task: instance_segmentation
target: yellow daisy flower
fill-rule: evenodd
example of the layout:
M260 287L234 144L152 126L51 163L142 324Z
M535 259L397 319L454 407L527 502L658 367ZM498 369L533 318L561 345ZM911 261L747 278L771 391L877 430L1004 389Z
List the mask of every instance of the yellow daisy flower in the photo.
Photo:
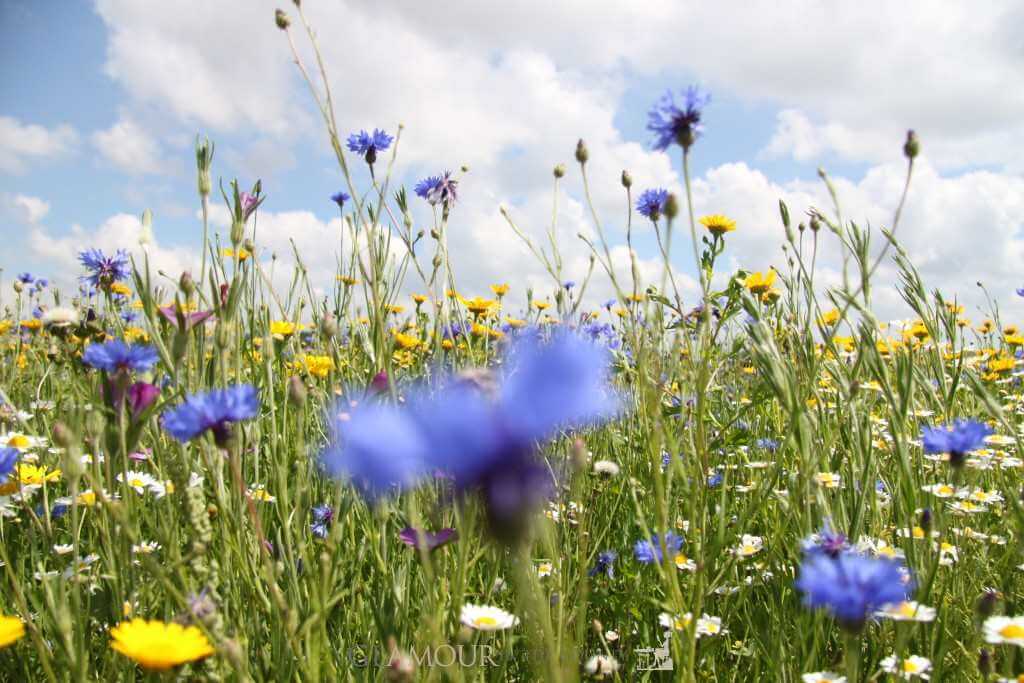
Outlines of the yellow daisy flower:
M202 631L197 627L135 618L130 621L121 623L110 629L111 640L110 647L114 650L133 660L145 669L155 671L167 670L179 665L199 660L214 654L214 649Z
M702 216L699 221L711 233L716 236L720 236L728 232L735 231L737 222L723 215L717 214Z

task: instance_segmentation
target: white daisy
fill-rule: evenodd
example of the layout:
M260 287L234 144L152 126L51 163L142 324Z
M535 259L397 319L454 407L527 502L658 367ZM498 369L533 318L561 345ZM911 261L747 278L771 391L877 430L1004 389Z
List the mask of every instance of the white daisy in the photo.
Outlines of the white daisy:
M986 642L993 644L1011 644L1024 647L1024 616L1009 617L1005 616L994 616L987 619L982 626Z
M494 606L484 605L475 605L466 603L461 609L460 618L461 623L476 630L485 631L494 631L507 629L519 624L519 618L512 614Z
M913 655L902 660L898 660L894 654L880 661L880 666L882 670L888 673L895 674L904 679L909 680L915 676L927 680L931 676L927 673L931 668L931 661L924 657Z
M915 601L906 601L899 603L890 604L875 612L875 616L900 621L930 622L934 620L936 615L936 610L928 606L922 605Z

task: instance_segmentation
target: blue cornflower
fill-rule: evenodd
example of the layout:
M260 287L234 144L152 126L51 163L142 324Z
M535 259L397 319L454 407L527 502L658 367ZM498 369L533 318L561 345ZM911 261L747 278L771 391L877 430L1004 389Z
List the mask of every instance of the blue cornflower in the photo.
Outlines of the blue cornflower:
M1024 297L1024 288L1020 288L1016 289L1016 292L1018 296Z
M910 596L913 583L906 581L905 569L900 562L884 558L873 558L854 552L842 552L834 557L824 553L812 553L805 556L795 585L804 595L803 604L810 608L825 608L837 619L840 625L849 630L858 631L863 627L869 615L886 604L903 602Z
M950 457L950 465L959 466L963 464L966 454L984 445L985 438L992 433L992 429L985 424L972 420L956 420L953 425L934 428L928 427L922 428L922 439L924 452L929 454L948 453Z
M452 205L457 199L457 191L458 181L451 178L451 172L447 171L442 175L430 176L419 181L414 188L416 194L433 205L440 203L446 206Z
M602 307L609 311L616 305L618 299L612 299L605 301L602 305Z
M707 477L707 486L710 488L715 488L719 486L722 482L724 478L724 474L721 470L717 470Z
M88 282L92 287L107 287L117 281L125 280L129 275L129 257L126 250L119 250L112 256L107 256L101 251L97 249L90 249L79 253L79 260L91 273L81 278L84 282Z
M688 150L704 130L701 122L702 110L711 100L710 94L702 91L696 86L689 86L684 94L684 101L682 107L678 106L671 91L667 92L649 112L647 129L655 134L652 149L665 151L674 143Z
M755 443L757 448L774 453L778 449L780 445L778 441L770 438L759 438Z
M0 484L5 483L11 473L14 469L21 452L16 448L8 447L0 448Z
M637 560L642 563L661 563L663 559L663 553L658 534L654 534L649 540L641 539L636 542L634 546L634 555ZM665 536L664 542L665 550L669 551L671 557L675 557L679 552L683 544L683 538L669 531Z
M48 287L49 283L48 279L40 277L41 278L37 278L34 284L34 289L38 292Z
M313 519L311 526L311 532L317 537L322 539L327 537L332 522L334 518L334 511L332 506L328 504L323 504L318 506L314 506L311 511Z
M91 367L111 373L122 370L149 371L158 361L158 353L152 346L144 345L131 345L119 340L112 340L100 344L94 343L87 346L83 354L82 359L85 364Z
M376 160L377 154L387 150L390 146L394 138L381 129L374 129L372 134L364 130L351 134L347 141L347 145L350 151L358 154L363 155L368 164L373 164Z
M575 287L576 285L575 281L568 280L570 281L565 281L562 286L567 291L569 291Z
M34 283L34 278L32 274L27 272L17 274L17 280L23 284L28 285Z
M809 555L815 553L823 553L833 558L837 557L840 553L848 551L850 547L846 536L840 532L834 531L831 525L830 521L826 520L821 530L804 541L803 548L805 554Z
M640 214L645 216L653 221L657 221L663 210L668 197L668 190L662 188L645 190L639 197L636 203L636 209Z
M613 550L607 550L598 553L594 566L589 570L588 575L592 577L604 572L609 579L614 579L614 563L617 558L617 553Z
M240 384L188 396L182 404L165 412L162 418L163 428L177 440L184 443L199 436L208 430L212 430L216 441L221 446L225 446L231 436L231 427L233 423L253 418L258 414L260 405L256 389L251 385Z
M618 410L618 402L605 387L607 362L604 350L568 334L558 336L545 346L530 335L517 342L504 365L511 370L494 399L487 398L470 382L452 382L432 394L422 387L409 391L404 406L364 403L344 416L333 420L334 435L321 457L329 474L348 477L363 496L371 502L391 492L411 489L429 472L443 471L452 481L457 493L479 492L484 501L492 532L506 540L522 531L526 512L550 497L554 488L550 469L537 455L537 442L545 441L564 429L585 426L610 418Z
M340 190L329 198L338 205L339 209L342 209L345 202L351 198L350 195Z

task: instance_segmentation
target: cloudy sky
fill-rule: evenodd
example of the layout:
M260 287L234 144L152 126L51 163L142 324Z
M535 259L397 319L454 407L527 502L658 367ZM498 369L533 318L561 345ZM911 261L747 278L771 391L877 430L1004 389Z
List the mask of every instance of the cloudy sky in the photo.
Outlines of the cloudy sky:
M864 225L888 227L903 181L902 143L908 127L918 131L923 147L899 235L930 287L958 295L977 319L981 280L1011 316L1024 317L1021 227L1024 220L1024 6L1019 2L954 3L916 2L753 2L738 4L651 0L629 3L571 0L503 3L460 0L438 3L303 0L324 51L341 130L404 125L398 161L400 182L469 165L449 230L461 290L481 294L489 282L508 280L522 300L525 287L551 288L540 267L504 224L497 209L502 203L529 233L540 236L550 218L553 165L568 164L558 228L569 278L581 277L588 255L575 234L592 232L572 154L578 137L587 139L595 200L620 265L628 261L623 241L627 210L618 175L629 168L637 190L658 186L680 190L679 155L651 151L645 113L662 92L697 82L714 94L705 115L706 133L693 150L697 213L725 213L739 222L727 249L725 269L784 267L777 201L783 197L797 216L810 206L831 207L816 174L820 165L836 179L846 216ZM0 0L0 229L6 244L0 255L4 283L24 269L70 284L79 273L74 254L89 245L109 250L136 245L141 211L150 207L155 215L155 261L171 275L194 266L200 240L192 144L198 132L216 140L214 176L249 184L259 177L268 196L260 220L262 258L287 264L293 239L317 284L330 285L339 220L329 196L343 185L324 132L272 14L277 4L260 0L108 0L42 3L31 0ZM659 276L649 227L637 226L639 259L650 282ZM894 288L878 285L876 306L884 318L907 316ZM835 283L839 267L833 236L823 236L822 278ZM688 245L679 240L673 260L684 283L693 272ZM425 224L431 213L420 204L415 217ZM295 32L305 59L307 40Z

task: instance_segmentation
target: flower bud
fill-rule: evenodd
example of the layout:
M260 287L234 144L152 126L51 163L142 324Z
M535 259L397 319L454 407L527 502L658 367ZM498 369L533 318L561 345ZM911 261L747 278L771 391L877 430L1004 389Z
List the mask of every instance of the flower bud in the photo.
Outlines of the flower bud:
M789 213L788 208L782 199L779 199L779 207L781 216L784 226L788 229L790 226L790 217Z
M565 176L566 168L564 164L559 164L554 167L553 171L554 177L559 179Z
M919 525L926 535L931 532L932 527L933 515L930 508L926 508L920 513Z
M623 170L621 176L621 183L624 188L629 188L633 185L633 180L631 175L628 170Z
M979 651L978 660L978 669L980 674L987 677L993 670L991 653L987 648L983 648Z
M579 472L585 470L588 465L588 454L585 444L582 439L576 439L573 443L571 453L571 461L574 469Z
M24 284L19 280L14 280L13 285L14 291L19 294L23 292L24 288Z
M336 337L339 331L337 320L331 313L327 313L321 318L320 330L323 337L327 339L332 339Z
M198 191L201 197L208 197L211 190L210 170L212 163L213 151L214 147L208 138L201 142L197 135L195 148L197 165L197 185Z
M287 14L281 9L277 9L275 12L275 22L278 28L282 30L287 30L290 25L290 20Z
M179 279L179 287L187 299L191 298L195 292L195 283L189 271L183 271Z
M575 151L575 158L581 165L586 163L589 158L589 151L583 139L579 139Z
M666 198L663 209L663 213L668 220L672 220L678 216L679 210L679 205L675 193L670 193Z
M53 443L59 447L67 449L76 443L77 439L75 433L63 421L56 421L51 431Z
M300 377L294 375L289 378L288 385L288 401L298 408L304 405L306 401L308 392L305 384Z
M153 217L152 211L147 208L144 211L141 217L141 225L140 234L138 240L139 244L144 247L153 243L154 239L152 227Z
M903 150L906 157L912 160L919 154L920 148L919 140L914 130L908 130L905 144Z
M810 219L810 229L816 233L820 231L821 227L821 222L817 214L811 214Z
M975 609L979 619L984 620L991 616L995 611L999 598L999 593L992 589L986 589L979 597L976 602Z

